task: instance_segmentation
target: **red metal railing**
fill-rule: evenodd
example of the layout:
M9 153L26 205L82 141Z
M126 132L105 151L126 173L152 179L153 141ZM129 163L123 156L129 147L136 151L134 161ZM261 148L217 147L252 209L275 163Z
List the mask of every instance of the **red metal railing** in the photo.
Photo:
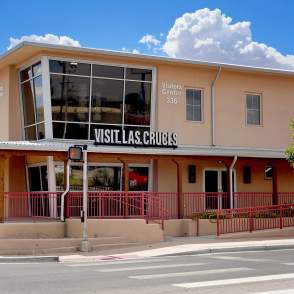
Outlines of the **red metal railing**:
M57 192L4 192L4 214L6 220L15 220L21 218L26 219L26 218L35 220L40 219L56 219L60 217L60 199L61 193Z
M225 192L185 192L180 195L175 192L114 192L109 192L105 191L95 192L90 191L88 194L88 212L89 218L145 218L146 220L171 219L178 218L180 212L182 217L187 218L191 217L195 212L200 213L222 209L229 209L231 204L230 195ZM60 215L60 198L61 192L7 192L5 195L5 211L6 219L30 218L39 219L57 219ZM236 192L233 196L233 206L240 209L257 206L269 206L273 204L273 195L269 192ZM79 217L82 209L82 192L70 192L66 198L66 208L65 213L67 217ZM294 203L294 192L279 192L276 196L279 204L289 204ZM179 209L179 201L182 209Z
M264 206L244 208L217 210L216 215L217 235L229 233L244 232L252 232L258 230L270 229L287 227L294 226L294 204L284 204L282 205Z

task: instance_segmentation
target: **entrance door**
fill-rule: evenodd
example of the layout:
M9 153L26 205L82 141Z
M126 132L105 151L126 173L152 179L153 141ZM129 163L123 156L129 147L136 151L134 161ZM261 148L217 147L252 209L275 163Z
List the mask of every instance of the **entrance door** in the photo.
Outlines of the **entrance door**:
M205 192L207 193L205 199L206 209L225 209L230 208L230 201L228 193L228 179L228 175L226 170L217 169L213 170L205 170L204 180ZM234 172L233 174L233 192L234 190ZM221 193L224 192L224 194Z

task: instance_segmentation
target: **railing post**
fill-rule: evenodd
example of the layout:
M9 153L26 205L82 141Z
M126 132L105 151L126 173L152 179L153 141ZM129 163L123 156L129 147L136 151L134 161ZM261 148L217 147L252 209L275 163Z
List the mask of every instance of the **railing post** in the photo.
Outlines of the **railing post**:
M283 215L283 210L282 205L280 205L279 209L280 211L280 215L279 213L280 217L280 229L284 228L283 227L283 217L282 213Z
M250 233L253 232L254 228L253 218L252 209L250 206L249 211L249 231Z
M217 220L217 235L219 238L220 234L220 225L219 212L219 208L216 212Z

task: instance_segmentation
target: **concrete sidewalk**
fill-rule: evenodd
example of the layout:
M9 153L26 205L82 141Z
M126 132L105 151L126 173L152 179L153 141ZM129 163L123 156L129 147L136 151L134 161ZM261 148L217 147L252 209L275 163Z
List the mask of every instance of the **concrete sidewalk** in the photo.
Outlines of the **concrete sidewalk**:
M156 244L140 246L127 249L118 250L115 252L104 251L97 255L93 252L88 253L63 256L58 257L60 262L84 262L127 259L140 258L155 257L167 255L175 255L202 254L222 252L251 251L275 250L288 249L294 249L294 238L287 238L279 239L275 238L267 239L247 240L241 239L234 239L234 241L227 239L221 239L213 237L192 237L187 238L172 238L168 241Z

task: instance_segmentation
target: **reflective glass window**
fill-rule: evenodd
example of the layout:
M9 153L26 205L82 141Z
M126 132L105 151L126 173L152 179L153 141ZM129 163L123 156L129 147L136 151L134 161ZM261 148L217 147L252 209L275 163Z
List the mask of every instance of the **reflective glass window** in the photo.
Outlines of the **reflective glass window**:
M126 68L126 79L134 80L147 81L152 81L152 70L147 69L133 68Z
M142 82L134 82L126 81L125 88L125 124L140 125L150 125L150 116L151 94L151 84Z
M55 138L68 139L78 139L87 140L88 138L88 124L68 123L53 122L53 137Z
M23 84L22 85L22 94L24 114L24 122L25 126L34 124L35 122L34 104L33 87L33 80L29 81L28 81Z
M91 66L90 64L74 62L61 61L57 60L50 60L49 63L49 71L52 73L70 74L79 75L90 76L91 72Z
M148 167L129 167L129 190L132 191L148 191L148 174L149 170Z
M91 122L96 123L103 123L122 124L123 97L123 81L117 80L97 79L93 79L92 83Z
M89 121L89 106L90 84L90 79L83 77L65 76L55 75L51 75L51 94L52 116L52 120L64 121L87 122Z
M93 76L100 77L114 78L119 79L123 79L124 72L124 68L122 67L113 66L101 65L93 65L93 67L92 72Z

